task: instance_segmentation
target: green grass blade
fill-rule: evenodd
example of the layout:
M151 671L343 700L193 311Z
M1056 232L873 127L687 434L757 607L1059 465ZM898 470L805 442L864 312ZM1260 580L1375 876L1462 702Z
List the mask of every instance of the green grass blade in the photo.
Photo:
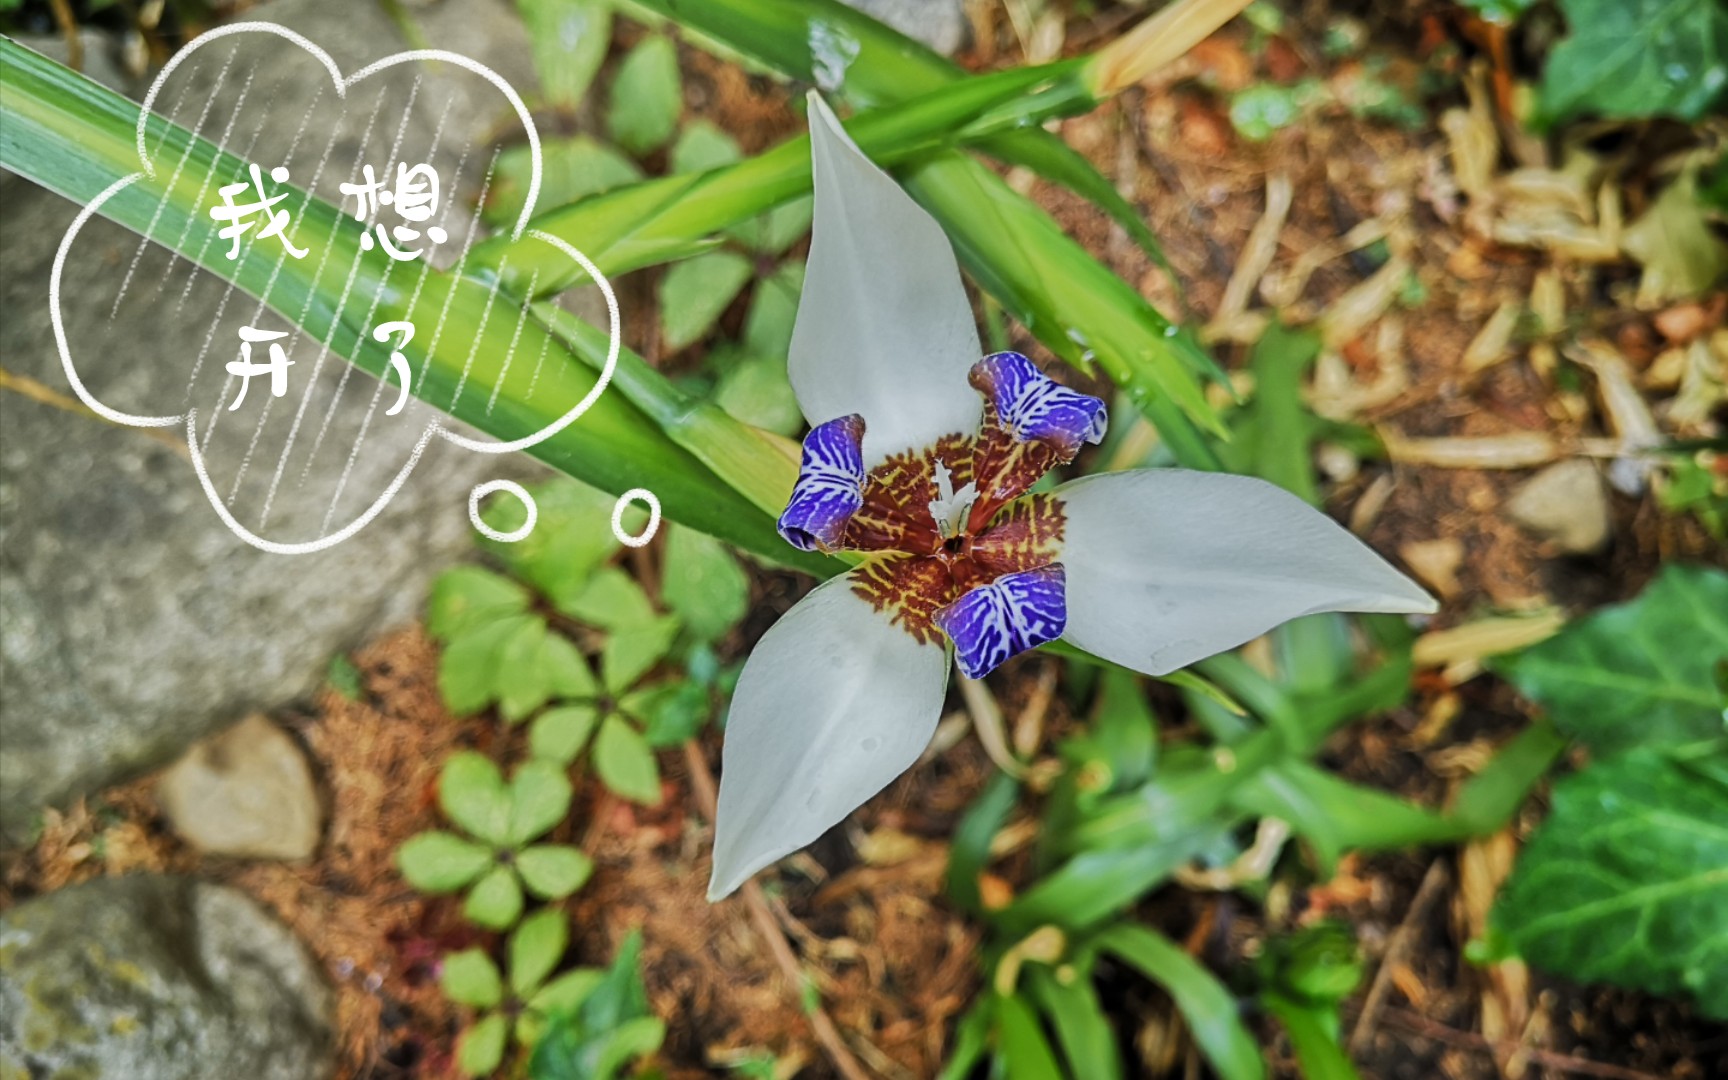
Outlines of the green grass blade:
M415 389L423 399L492 435L509 441L542 429L570 410L596 384L596 372L562 347L548 349L547 363L569 363L572 377L527 396L531 365L513 365L493 405L472 387L493 385L510 350L517 306L481 280L430 272L411 312L399 291L385 287L390 261L381 251L360 251L361 225L335 207L294 190L283 208L299 208L315 235L329 235L332 249L321 279L311 260L286 260L270 294L272 306L292 319L305 309L304 329L364 370L379 376L389 369L389 349L373 341L354 313L368 307L351 303L345 316L336 304L350 266L354 266L353 295L382 294L372 321L445 318L444 349L428 357L418 339L403 350L416 370L425 362L427 375ZM759 553L822 573L829 559L806 560L778 539L772 516L730 487L660 428L623 393L607 392L578 420L530 451L554 467L615 495L639 485L654 491L668 517ZM0 165L83 204L138 168L135 146L138 105L8 40L0 40ZM229 262L220 243L207 243L217 226L197 203L199 178L210 171L241 175L246 163L154 115L147 120L148 137L169 155L185 150L187 164L174 181L164 170L136 181L103 204L102 214L141 233L161 203L156 236L181 236L180 253L255 296L262 295L277 261L256 250ZM551 332L536 319L527 319L514 347L536 353Z
M1256 1042L1243 1023L1235 999L1218 979L1179 946L1147 927L1123 923L1101 933L1095 941L1099 948L1111 953L1165 989L1171 995L1207 1060L1224 1080L1264 1080L1265 1068Z
M1088 349L1160 431L1182 465L1219 469L1216 455L1195 427L1223 437L1223 432L1194 375L1216 376L1217 368L1198 345L1074 242L1041 210L1009 189L1000 177L952 153L925 167L923 182L906 176L908 190L943 223L974 277L1060 357L1085 366ZM858 106L897 101L965 76L957 66L921 45L832 0L647 0L646 6L716 38L793 78L822 82L822 67L836 55L848 56L839 93ZM1074 162L1048 147L1049 134L1032 128L991 138L993 149L1075 174ZM1080 81L1073 92L1077 101L1096 104ZM1029 230L1027 239L1004 234L1010 229Z
M540 213L532 225L577 247L608 275L688 257L713 247L718 233L811 191L809 137L797 136L753 158L697 173L677 175L624 186ZM857 116L846 125L853 138L879 162L891 164L929 150L994 107L1018 101L1035 88L1073 73L1073 63L996 72L935 89L928 95ZM529 241L501 236L473 248L469 261L504 273L506 285L519 293L533 279L537 295L552 295L581 280L581 271Z

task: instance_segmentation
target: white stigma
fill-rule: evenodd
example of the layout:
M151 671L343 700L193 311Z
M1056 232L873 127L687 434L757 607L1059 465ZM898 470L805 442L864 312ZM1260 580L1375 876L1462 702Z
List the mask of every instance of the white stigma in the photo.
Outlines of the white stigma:
M938 488L938 498L928 503L928 508L939 535L945 539L957 535L966 516L977 496L976 485L970 481L957 491L953 487L951 473L945 464L939 461L935 465L935 477Z

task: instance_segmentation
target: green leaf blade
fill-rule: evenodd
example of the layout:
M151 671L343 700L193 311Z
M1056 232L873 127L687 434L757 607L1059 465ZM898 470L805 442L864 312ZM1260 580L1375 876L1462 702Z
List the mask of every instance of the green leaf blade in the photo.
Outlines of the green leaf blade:
M1492 914L1493 926L1530 964L1580 980L1607 982L1660 994L1690 993L1708 1015L1728 1020L1728 784L1656 750L1640 749L1594 765L1555 784L1552 813L1526 847ZM1728 750L1718 745L1708 758L1719 769L1728 763Z

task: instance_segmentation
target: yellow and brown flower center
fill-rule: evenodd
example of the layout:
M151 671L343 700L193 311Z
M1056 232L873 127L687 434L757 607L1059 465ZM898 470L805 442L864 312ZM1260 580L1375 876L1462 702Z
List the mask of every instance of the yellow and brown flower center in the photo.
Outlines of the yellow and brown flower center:
M1058 460L1057 452L1040 443L1018 442L998 424L988 407L978 436L949 435L927 450L893 455L866 475L862 504L847 523L840 547L878 554L855 572L854 591L924 644L938 641L942 634L933 621L934 614L971 590L1006 575L1045 566L1057 558L1065 524L1061 502L1048 494L1023 494ZM953 491L975 484L976 496L951 533L930 509L944 494L938 473L945 468Z

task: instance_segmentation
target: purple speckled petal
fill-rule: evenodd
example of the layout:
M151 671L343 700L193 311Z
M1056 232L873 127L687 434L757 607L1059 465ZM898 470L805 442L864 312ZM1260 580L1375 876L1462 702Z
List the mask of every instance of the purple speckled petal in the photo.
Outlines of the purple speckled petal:
M815 426L804 439L800 472L789 501L777 524L779 533L792 545L804 551L837 546L851 516L862 506L865 474L861 451L865 425L861 417L853 413Z
M1005 576L973 589L935 614L934 620L954 643L961 671L969 678L979 679L1016 654L1060 638L1066 626L1065 569L1059 562L1042 567Z
M999 422L1021 442L1046 442L1058 448L1070 460L1083 443L1097 443L1103 437L1107 423L1105 402L1061 385L1044 374L1025 356L1015 352L998 352L985 357L973 366L968 380L989 398Z

